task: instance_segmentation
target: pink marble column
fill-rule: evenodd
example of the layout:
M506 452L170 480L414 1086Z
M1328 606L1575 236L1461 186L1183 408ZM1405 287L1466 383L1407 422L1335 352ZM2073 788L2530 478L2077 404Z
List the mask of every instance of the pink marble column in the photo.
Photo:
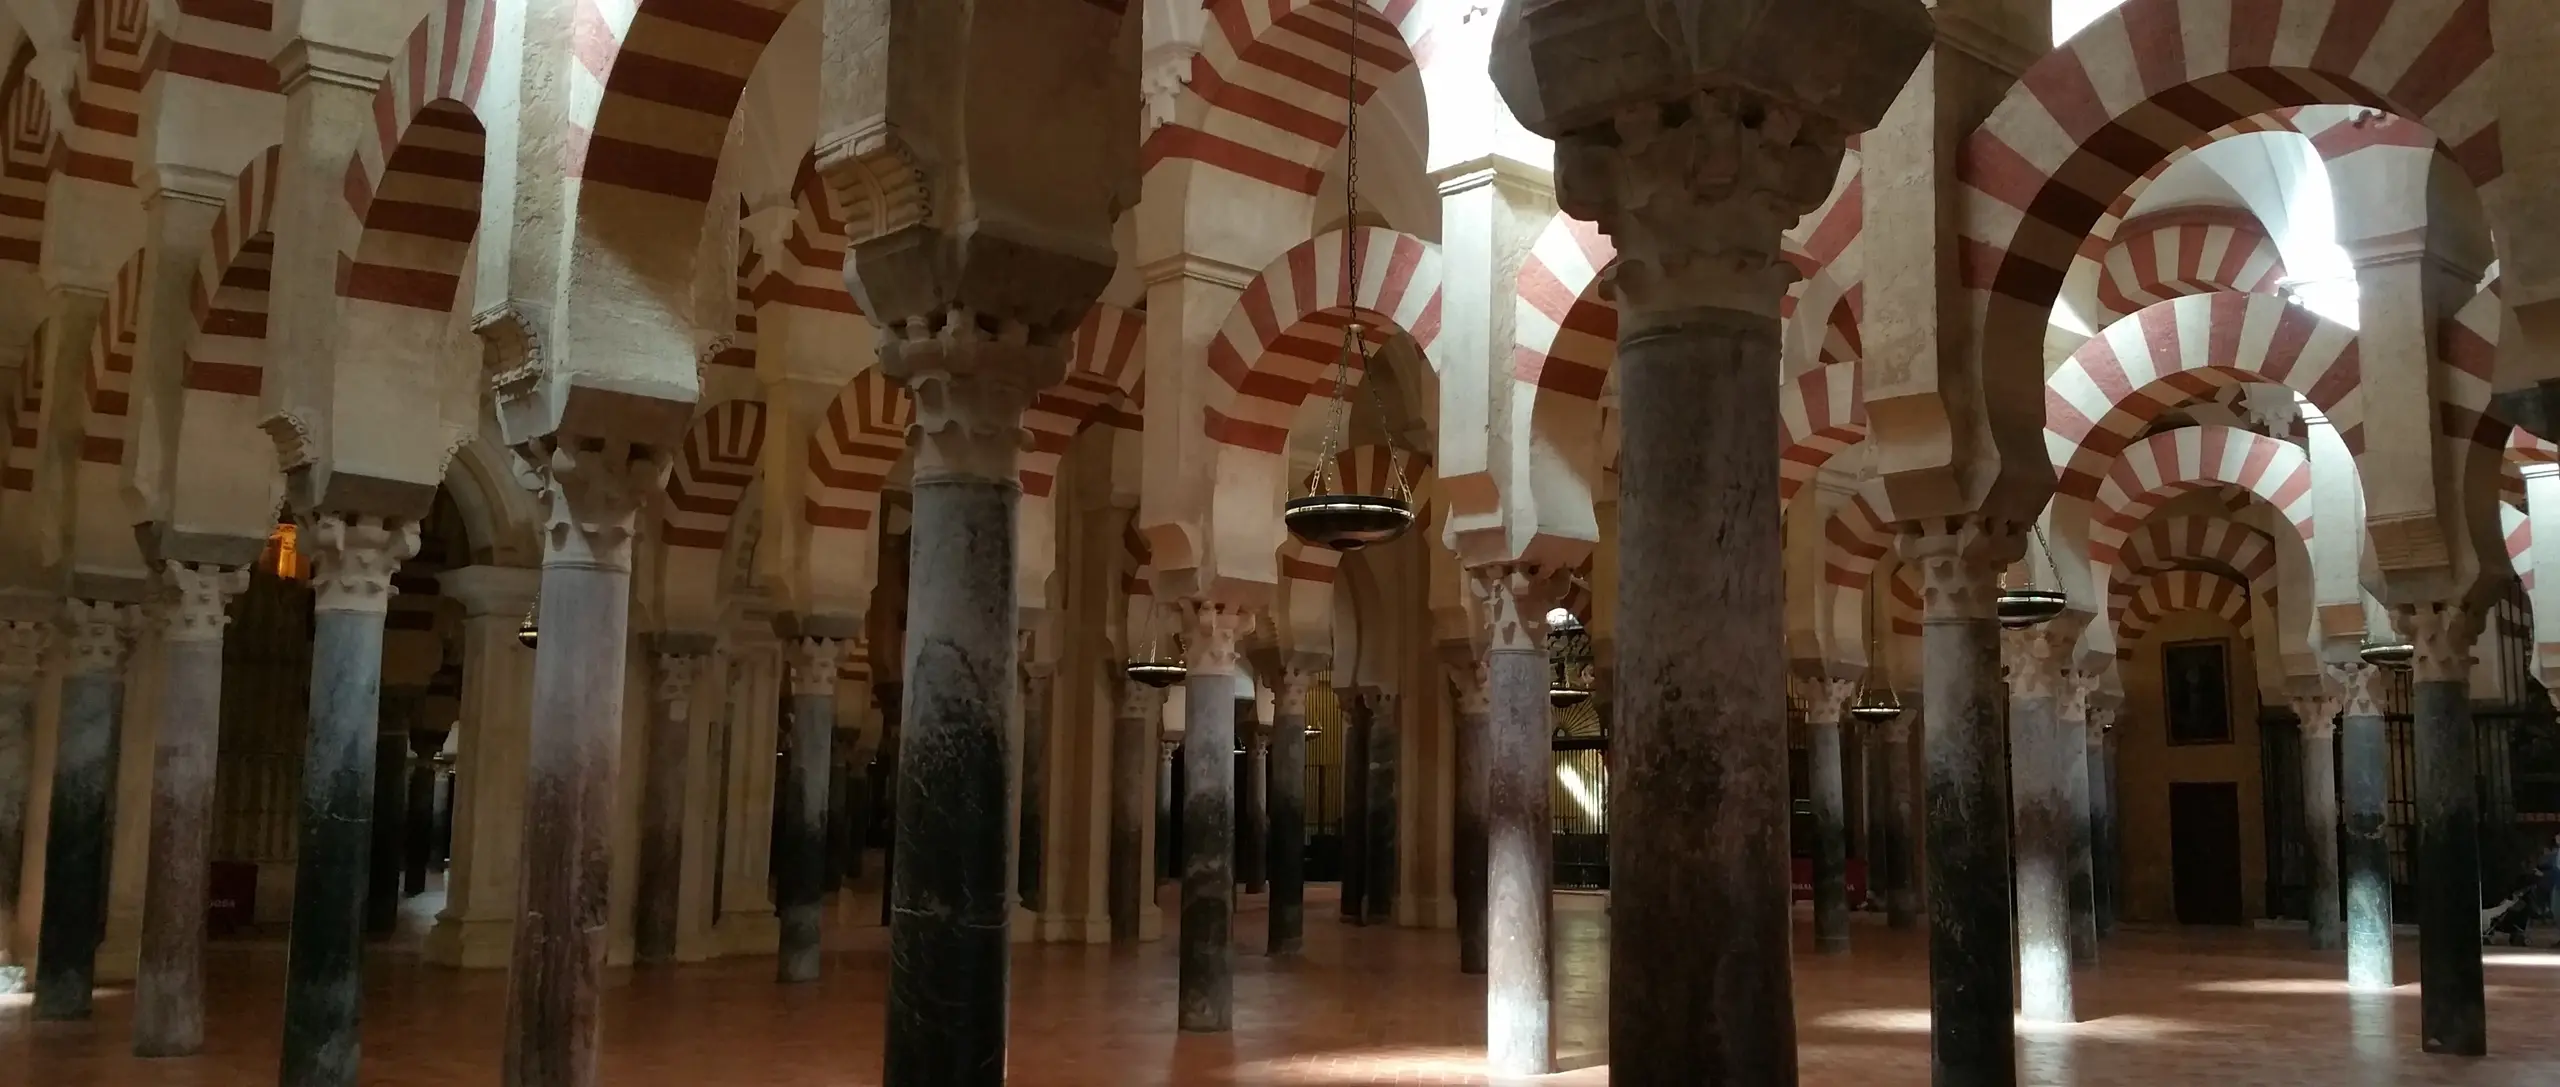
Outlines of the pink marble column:
M150 853L135 1004L134 1053L142 1057L189 1056L202 1049L204 1028L203 975L212 811L222 698L223 640L228 602L247 587L245 568L165 562L163 588L169 595L163 630L164 680L152 782Z
M696 632L665 632L654 636L656 677L645 753L637 898L635 904L635 963L646 966L672 965L678 949L687 761L692 739L691 708L695 686L713 645L713 635Z
M1555 1070L1551 949L1552 905L1552 798L1554 774L1546 616L1564 595L1563 571L1534 562L1495 563L1470 569L1467 583L1483 619L1486 700L1485 791L1487 969L1487 1062L1496 1073L1511 1076L1542 1076Z

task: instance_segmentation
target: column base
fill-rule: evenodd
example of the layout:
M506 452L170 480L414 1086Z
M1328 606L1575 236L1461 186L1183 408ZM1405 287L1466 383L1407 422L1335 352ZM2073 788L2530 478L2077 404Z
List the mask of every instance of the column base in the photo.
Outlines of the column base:
M426 936L422 957L432 965L458 969L502 969L511 965L514 923L512 918L468 920L439 917Z

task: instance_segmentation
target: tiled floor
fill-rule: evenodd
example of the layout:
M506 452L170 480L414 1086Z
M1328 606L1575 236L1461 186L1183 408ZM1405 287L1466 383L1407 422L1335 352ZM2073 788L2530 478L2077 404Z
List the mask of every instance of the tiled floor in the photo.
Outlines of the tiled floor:
M1012 1082L1034 1087L1254 1084L1276 1087L1481 1082L1482 982L1457 974L1450 934L1341 927L1326 902L1313 910L1307 957L1288 964L1239 955L1237 1032L1225 1037L1180 1037L1173 1029L1173 961L1168 943L1136 949L1023 948L1016 955ZM2084 1024L2021 1032L2026 1083L2090 1085L2553 1085L2560 1077L2560 953L2491 952L2492 1057L2480 1061L2427 1057L2416 1052L2416 988L2361 998L2343 992L2339 960L2293 951L2299 933L2127 931L2110 944L2105 967L2084 977ZM769 958L609 977L605 1083L614 1086L854 1087L878 1083L884 958L881 930L854 925L871 903L841 904L827 979L813 986L776 987ZM30 1025L22 997L0 998L0 1087L262 1087L274 1083L283 956L278 945L221 944L213 955L217 989L207 1054L186 1061L142 1062L128 1056L130 994L104 994L94 1023ZM1800 930L1796 980L1804 1083L1886 1087L1927 1082L1925 951L1919 938L1861 924L1852 957L1816 960ZM504 976L428 969L397 944L377 953L367 991L364 1083L384 1087L495 1083ZM1566 897L1559 909L1565 1048L1587 1064L1597 1048L1607 935L1596 899ZM1238 925L1241 946L1260 947L1263 914L1250 906ZM1605 1067L1582 1067L1550 1083L1605 1084Z

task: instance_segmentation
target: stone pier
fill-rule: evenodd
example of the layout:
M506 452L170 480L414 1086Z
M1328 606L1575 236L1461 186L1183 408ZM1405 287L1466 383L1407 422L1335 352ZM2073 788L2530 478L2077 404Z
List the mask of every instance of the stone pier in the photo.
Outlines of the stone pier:
M248 586L246 569L164 561L164 590L171 595L163 630L165 676L152 779L151 841L139 970L135 994L134 1053L142 1057L187 1057L201 1050L204 1035L203 972L216 761L221 719L223 639L228 603Z

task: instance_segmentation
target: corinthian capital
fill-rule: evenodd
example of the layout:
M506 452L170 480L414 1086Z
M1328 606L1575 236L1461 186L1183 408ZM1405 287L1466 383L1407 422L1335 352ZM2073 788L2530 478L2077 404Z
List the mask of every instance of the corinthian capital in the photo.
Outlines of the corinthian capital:
M2012 701L2031 701L2041 699L2059 699L2062 693L2066 648L2058 646L2044 628L2008 629L2002 632L2002 661Z
M1292 665L1283 668L1275 688L1275 717L1303 717L1306 712L1306 698L1317 672L1305 667Z
M353 513L321 512L309 516L303 523L297 542L310 558L316 610L385 613L393 593L392 578L399 565L417 553L420 545L419 526L414 520Z
M545 518L545 565L630 571L639 510L662 486L672 463L664 449L620 439L553 433L526 442L520 448L541 479L540 496Z
M2483 629L2482 616L2474 609L2461 604L2394 605L2390 610L2395 629L2413 644L2415 678L2420 682L2468 682L2475 660L2471 652Z
M130 605L109 602L73 600L66 609L70 674L77 675L111 673L121 668L129 645L129 636L138 609Z
M1900 556L1918 566L1921 573L1924 620L1994 619L2001 572L2025 554L2025 536L2017 524L1997 519L1974 517L1907 528L1899 538Z
M228 622L227 607L230 600L246 589L249 574L245 568L165 561L163 571L171 597L165 612L164 638L172 642L204 642L219 641Z
M789 649L792 693L799 697L831 696L835 692L836 682L846 643L840 639L817 637L801 637L793 640Z
M1480 657L1471 660L1449 661L1444 664L1453 689L1456 713L1462 718L1484 718L1490 715L1489 686L1489 669L1486 661Z
M1190 675L1234 675L1237 670L1238 641L1254 628L1254 618L1251 612L1234 606L1200 599L1184 599L1177 604L1186 618L1189 631L1185 662Z
M957 306L932 315L912 318L885 328L880 362L885 375L908 389L915 404L908 442L915 451L914 477L919 483L939 479L971 479L1007 483L1018 482L1018 455L1026 444L1021 415L1038 392L1063 378L1067 344L1056 336L1038 335L1023 321L985 316Z
M20 686L34 683L38 675L49 636L49 624L34 620L0 620L0 684Z
M1472 567L1467 572L1467 585L1478 606L1478 613L1487 631L1487 652L1545 652L1548 612L1560 603L1568 586L1562 571L1537 563L1504 562Z
M1819 678L1810 682L1807 689L1806 723L1818 725L1839 725L1849 704L1856 696L1859 686L1857 680L1840 678Z
M2304 738L2324 738L2333 735L2343 699L2325 691L2319 694L2295 696L2292 701Z
M2102 679L2101 673L2084 669L2065 666L2059 673L2057 714L2060 721L2067 725L2080 725L2085 727L2092 708L2091 701ZM2068 660L2069 646L2064 646L2059 650Z
M2328 679L2340 692L2339 713L2345 716L2378 717L2383 715L2385 693L2383 668L2359 661L2351 663L2326 665L2325 669Z
M688 717L693 690L703 668L704 656L690 653L660 652L656 657L656 679L655 696L670 718L680 721Z

